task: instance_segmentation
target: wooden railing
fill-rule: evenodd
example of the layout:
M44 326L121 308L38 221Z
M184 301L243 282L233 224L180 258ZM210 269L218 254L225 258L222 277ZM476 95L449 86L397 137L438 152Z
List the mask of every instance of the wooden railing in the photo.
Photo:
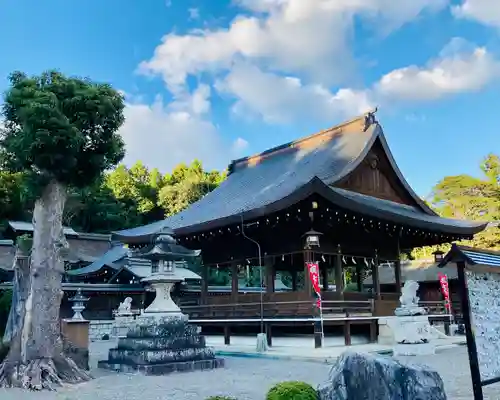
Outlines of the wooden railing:
M271 302L262 302L262 308L260 302L218 304L213 304L194 306L187 306L181 307L183 312L189 315L191 319L242 319L259 318L262 316L265 318L309 318L318 315L318 310L314 301L293 301ZM323 315L326 317L331 316L346 317L358 315L373 314L373 301L323 301Z

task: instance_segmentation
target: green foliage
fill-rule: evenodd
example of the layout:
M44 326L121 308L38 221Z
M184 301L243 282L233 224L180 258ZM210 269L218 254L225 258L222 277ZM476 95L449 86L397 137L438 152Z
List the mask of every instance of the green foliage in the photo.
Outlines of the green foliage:
M11 307L12 299L12 290L4 290L0 295L0 340L4 333Z
M143 221L135 206L115 197L112 190L101 179L86 188L69 190L68 198L65 209L64 224L83 232L108 233L114 230L118 230L140 225Z
M276 385L270 389L266 397L266 400L318 400L318 394L316 390L310 385L304 382L296 381L289 381L287 382L283 382Z
M96 83L86 79L69 78L56 71L50 71L37 76L30 77L18 71L10 75L9 79L11 87L7 90L2 108L2 113L5 120L1 140L3 167L10 171L24 173L29 181L37 188L42 188L49 182L53 180L68 186L84 187L94 182L105 171L115 166L124 157L124 143L117 131L124 121L123 111L124 107L123 97L109 85Z
M175 214L183 210L213 190L225 179L225 175L215 171L207 172L203 170L201 162L196 159L189 167L184 164L181 164L175 168L171 175L165 177L165 184L161 189L159 193L159 205L164 209L167 216Z
M476 221L486 221L491 222L500 220L500 159L498 155L489 154L480 165L483 175L482 179L467 175L449 176L444 178L434 187L430 197L430 205L439 215L448 218L466 219ZM476 235L473 240L460 242L464 245L489 249L500 249L500 228L492 227ZM446 252L450 249L449 244L415 249L411 253L409 258L416 259L431 258L434 251L439 250Z

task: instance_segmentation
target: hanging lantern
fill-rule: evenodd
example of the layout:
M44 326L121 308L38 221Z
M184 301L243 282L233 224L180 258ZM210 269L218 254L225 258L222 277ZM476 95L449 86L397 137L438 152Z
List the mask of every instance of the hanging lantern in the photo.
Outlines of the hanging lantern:
M312 230L310 230L303 235L305 238L305 247L308 248L316 247L320 247L320 237L322 233Z

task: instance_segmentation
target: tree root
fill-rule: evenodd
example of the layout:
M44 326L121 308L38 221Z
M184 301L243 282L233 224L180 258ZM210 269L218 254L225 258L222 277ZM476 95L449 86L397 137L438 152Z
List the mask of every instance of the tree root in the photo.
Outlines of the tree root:
M53 390L68 383L71 384L85 382L93 378L87 372L80 369L71 359L62 355L57 357L49 359L38 359L27 362L26 364L9 362L7 361L0 365L0 387L17 387L32 390Z

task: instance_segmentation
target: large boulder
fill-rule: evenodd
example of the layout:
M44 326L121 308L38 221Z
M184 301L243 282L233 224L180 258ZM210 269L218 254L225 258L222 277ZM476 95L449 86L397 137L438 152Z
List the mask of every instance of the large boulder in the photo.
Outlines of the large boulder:
M351 352L344 352L332 367L327 382L319 386L318 391L320 400L447 400L442 379L438 373L423 365L405 365L390 357Z

